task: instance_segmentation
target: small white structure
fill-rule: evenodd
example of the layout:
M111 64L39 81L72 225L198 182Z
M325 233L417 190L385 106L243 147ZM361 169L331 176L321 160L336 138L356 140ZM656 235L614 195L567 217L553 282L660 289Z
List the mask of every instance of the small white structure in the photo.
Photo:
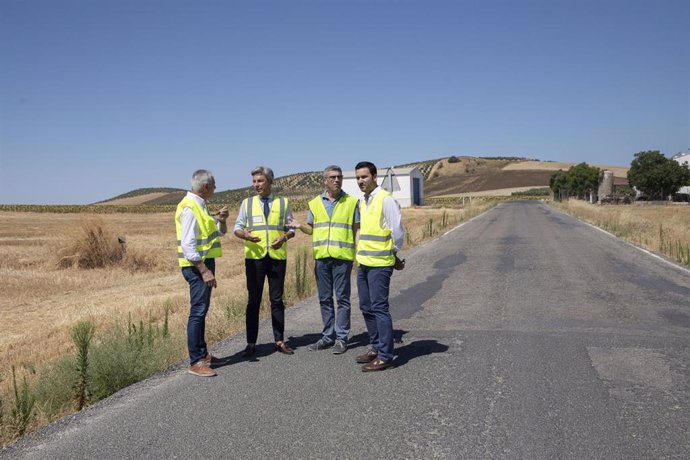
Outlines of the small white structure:
M423 176L418 168L390 168L377 168L377 184L392 193L394 198L398 201L401 207L407 207L424 204L424 183ZM358 198L363 195L357 184L355 176L355 171L343 171L343 177L342 188L345 192Z
M676 161L681 164L686 164L690 166L690 152L682 152L673 156L672 159ZM690 194L690 186L684 186L679 189L677 193L684 194Z

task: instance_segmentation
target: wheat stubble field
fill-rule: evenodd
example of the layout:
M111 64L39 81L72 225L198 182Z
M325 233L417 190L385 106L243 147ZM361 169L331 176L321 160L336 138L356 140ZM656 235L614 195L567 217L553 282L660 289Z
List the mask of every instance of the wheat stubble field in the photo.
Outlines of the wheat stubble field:
M28 376L29 384L40 377L42 367L74 353L75 347L69 333L77 322L87 320L96 325L95 342L114 325L161 324L166 308L169 313L169 326L178 348L178 361L186 358L184 335L188 310L188 287L177 267L175 233L172 213L63 214L46 212L0 212L0 322L2 329L0 341L0 400L12 400L11 367L16 366L18 377ZM217 263L218 288L214 291L206 338L213 342L244 329L244 306L246 299L242 242L231 235L222 239L224 255ZM471 207L442 209L404 209L403 218L407 233L406 247L418 245L443 231L488 209L493 204L476 202ZM117 236L126 236L127 259L101 268L78 268L71 263L74 250L64 249L84 238L84 230L103 230L103 239L117 245ZM298 232L297 237L290 241L285 303L291 305L300 299L294 288L295 261L301 249L311 266L311 237ZM297 220L305 221L306 211L294 213ZM312 271L309 265L307 281L313 291ZM37 403L38 425L41 420L41 406ZM238 209L233 209L229 221L233 223Z

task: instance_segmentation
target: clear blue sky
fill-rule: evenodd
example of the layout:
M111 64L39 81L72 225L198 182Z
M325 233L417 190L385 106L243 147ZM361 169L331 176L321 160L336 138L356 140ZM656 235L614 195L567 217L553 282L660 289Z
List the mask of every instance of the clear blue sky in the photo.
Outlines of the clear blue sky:
M453 155L497 156L512 155L548 160L629 166L635 152L653 149L671 155L690 148L690 0L550 0L536 1L346 0L135 0L1 0L0 11L0 203L83 204L105 199L141 187L189 187L189 177L196 168L212 169L220 190L250 185L250 168L261 163L272 167L277 176L321 169L332 162L350 170L358 160L371 160L380 167Z

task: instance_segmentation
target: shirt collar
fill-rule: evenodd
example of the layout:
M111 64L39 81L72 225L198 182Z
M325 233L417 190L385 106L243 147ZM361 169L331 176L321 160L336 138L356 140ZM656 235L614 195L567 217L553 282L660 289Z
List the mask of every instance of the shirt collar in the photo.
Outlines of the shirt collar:
M190 191L187 192L187 197L191 197L192 198L198 203L203 206L205 206L206 203L204 199L198 195Z
M329 200L330 202L330 197L329 197L327 192L325 190L321 195L322 199L325 200ZM342 189L339 195L338 195L334 201L338 201L341 197L345 196L346 194Z
M377 185L372 191L367 194L364 194L364 197L368 197L372 198L377 194L380 189L381 188Z

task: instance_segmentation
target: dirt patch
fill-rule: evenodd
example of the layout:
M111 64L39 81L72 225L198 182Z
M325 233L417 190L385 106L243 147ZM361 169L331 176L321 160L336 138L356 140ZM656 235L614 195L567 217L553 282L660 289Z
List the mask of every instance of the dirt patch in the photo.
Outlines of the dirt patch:
M436 196L510 188L525 187L548 187L553 171L545 170L536 170L514 171L496 170L489 173L469 173L462 176L436 177L428 180L425 184L425 194L431 197Z

